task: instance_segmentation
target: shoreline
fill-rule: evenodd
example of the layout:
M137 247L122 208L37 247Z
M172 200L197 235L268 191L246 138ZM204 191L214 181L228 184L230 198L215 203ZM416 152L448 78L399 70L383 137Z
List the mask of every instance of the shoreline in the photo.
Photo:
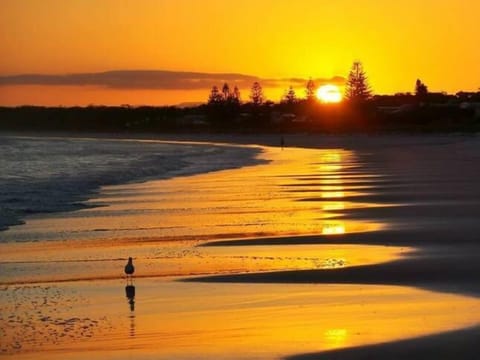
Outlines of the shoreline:
M222 145L240 145L281 147L280 137L285 136L285 148L292 147L315 149L333 147L347 148L352 150L367 149L379 144L368 144L368 141L379 139L393 140L398 139L416 140L441 139L447 140L476 139L480 137L480 132L474 133L467 132L437 133L395 132L330 134L312 133L276 133L254 134L232 133L143 133L83 132L66 132L62 131L56 132L49 131L45 132L21 131L0 131L0 136L37 137L52 137L82 139L135 140L177 142L199 144L210 143ZM356 140L369 140L358 142ZM427 140L424 144L430 144Z
M15 209L16 203L12 209L5 206L4 213L4 222L0 223L0 233L7 230L13 226L20 226L25 224L25 219L37 215L48 213L53 214L68 211L76 211L87 208L101 205L94 205L88 204L89 200L93 198L99 194L102 187L135 183L140 183L155 179L167 179L184 176L192 176L212 172L239 168L249 166L253 166L262 163L257 156L262 151L260 147L246 146L224 143L214 143L187 141L183 142L179 141L154 139L150 140L140 138L136 139L109 137L99 137L94 134L90 137L64 136L57 134L43 134L39 136L35 134L19 134L9 133L5 134L0 132L0 139L3 137L12 139L37 140L36 139L57 141L68 140L89 141L100 142L101 140L116 141L128 141L155 145L156 144L163 145L182 146L217 147L227 149L241 148L242 151L250 149L251 153L247 156L242 153L242 159L236 159L234 163L230 162L228 163L224 162L219 165L209 165L202 168L195 167L193 163L185 163L182 167L171 169L165 173L163 167L159 166L154 176L150 173L141 175L134 173L130 169L130 175L120 181L113 179L101 182L88 187L76 193L67 192L71 199L65 199L58 205L58 209L53 208L41 209L34 209L28 204L24 204L29 211L22 211ZM217 164L218 158L217 161L211 161L210 164ZM61 174L64 176L73 176L73 174ZM225 155L212 155L220 158ZM143 160L143 158L137 161L140 165ZM211 157L211 154L204 155Z
M267 164L173 179L106 187L90 204L105 203L107 207L37 219L24 228L25 236L52 229L57 233L67 232L66 240L41 243L11 244L10 263L0 262L3 269L40 279L34 284L0 286L0 296L4 305L22 304L24 314L10 320L20 335L24 325L34 326L37 333L46 334L52 330L60 345L47 341L42 346L30 331L33 353L28 352L29 342L17 342L26 348L11 354L20 358L104 357L105 353L91 350L105 348L113 358L122 360L131 356L140 359L203 358L298 359L347 354L350 348L355 359L377 343L403 344L404 340L466 328L463 355L470 356L474 350L479 320L472 315L480 312L480 288L475 277L480 271L480 254L474 217L478 204L475 178L476 168L467 163L448 163L451 173L445 171L444 162L467 154L475 159L476 144L456 138L406 139L355 142L359 138L351 138L357 150L269 148L263 155L275 161ZM136 282L135 310L130 307L121 273L125 260L133 253L139 274ZM96 275L87 280L41 282L42 276L51 278L56 273ZM74 234L100 229L97 240L76 241ZM399 145L412 146L421 157L413 158ZM279 236L258 238L259 228L267 235L272 228ZM243 229L243 239L231 239L238 229ZM376 153L370 151L384 142L389 146ZM434 336L427 343L436 345L443 338ZM164 241L175 234L177 241ZM432 346L430 354L439 355ZM209 270L203 275L196 270Z

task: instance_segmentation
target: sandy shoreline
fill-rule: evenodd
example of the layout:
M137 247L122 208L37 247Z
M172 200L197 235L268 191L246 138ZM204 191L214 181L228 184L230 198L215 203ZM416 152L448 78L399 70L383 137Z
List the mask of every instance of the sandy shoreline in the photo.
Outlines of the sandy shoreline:
M477 214L480 207L480 194L476 186L477 169L471 163L480 153L474 137L398 138L343 137L324 139L320 147L332 145L332 149L321 150L265 148L264 156L273 163L189 177L104 188L93 202L109 206L52 216L34 217L16 231L44 236L54 230L60 240L43 243L0 244L0 301L2 308L0 336L9 340L0 347L2 355L21 358L82 358L193 359L202 358L295 359L326 358L359 359L369 356L394 359L442 357L458 352L461 359L475 359L480 309L478 277L480 271ZM134 253L139 270L133 311L121 275L125 258ZM315 138L308 138L303 145L315 147ZM287 137L288 146L302 140ZM91 232L90 228L103 228L103 232Z

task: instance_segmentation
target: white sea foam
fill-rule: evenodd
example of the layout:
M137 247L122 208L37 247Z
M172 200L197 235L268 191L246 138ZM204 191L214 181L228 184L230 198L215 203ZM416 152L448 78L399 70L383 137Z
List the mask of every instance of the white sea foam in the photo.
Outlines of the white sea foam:
M0 230L6 229L10 226L20 224L25 216L31 214L77 210L85 206L83 202L102 186L159 178L167 178L239 167L259 162L255 157L259 150L245 147L239 147L136 141L92 139L15 137L2 136L0 142Z

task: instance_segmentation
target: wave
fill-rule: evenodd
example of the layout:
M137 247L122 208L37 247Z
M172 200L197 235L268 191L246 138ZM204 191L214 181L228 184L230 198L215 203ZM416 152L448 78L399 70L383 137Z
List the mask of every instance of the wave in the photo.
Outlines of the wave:
M2 171L0 178L0 230L7 230L10 226L23 224L25 216L43 213L52 213L78 210L88 206L84 203L103 186L146 181L152 179L162 179L241 167L261 162L255 156L260 152L259 148L207 144L175 143L110 139L87 139L2 136L0 140L0 167Z

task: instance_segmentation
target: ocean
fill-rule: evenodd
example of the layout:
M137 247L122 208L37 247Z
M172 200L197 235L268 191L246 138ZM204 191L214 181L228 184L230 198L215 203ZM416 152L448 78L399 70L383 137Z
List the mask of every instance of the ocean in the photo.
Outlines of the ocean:
M86 207L85 202L103 186L145 181L151 179L162 179L208 172L223 169L230 169L260 162L255 157L259 150L254 148L220 145L209 145L170 143L155 141L79 138L33 137L0 136L0 230L5 230L11 226L23 224L25 217L37 214L53 213L77 210Z

